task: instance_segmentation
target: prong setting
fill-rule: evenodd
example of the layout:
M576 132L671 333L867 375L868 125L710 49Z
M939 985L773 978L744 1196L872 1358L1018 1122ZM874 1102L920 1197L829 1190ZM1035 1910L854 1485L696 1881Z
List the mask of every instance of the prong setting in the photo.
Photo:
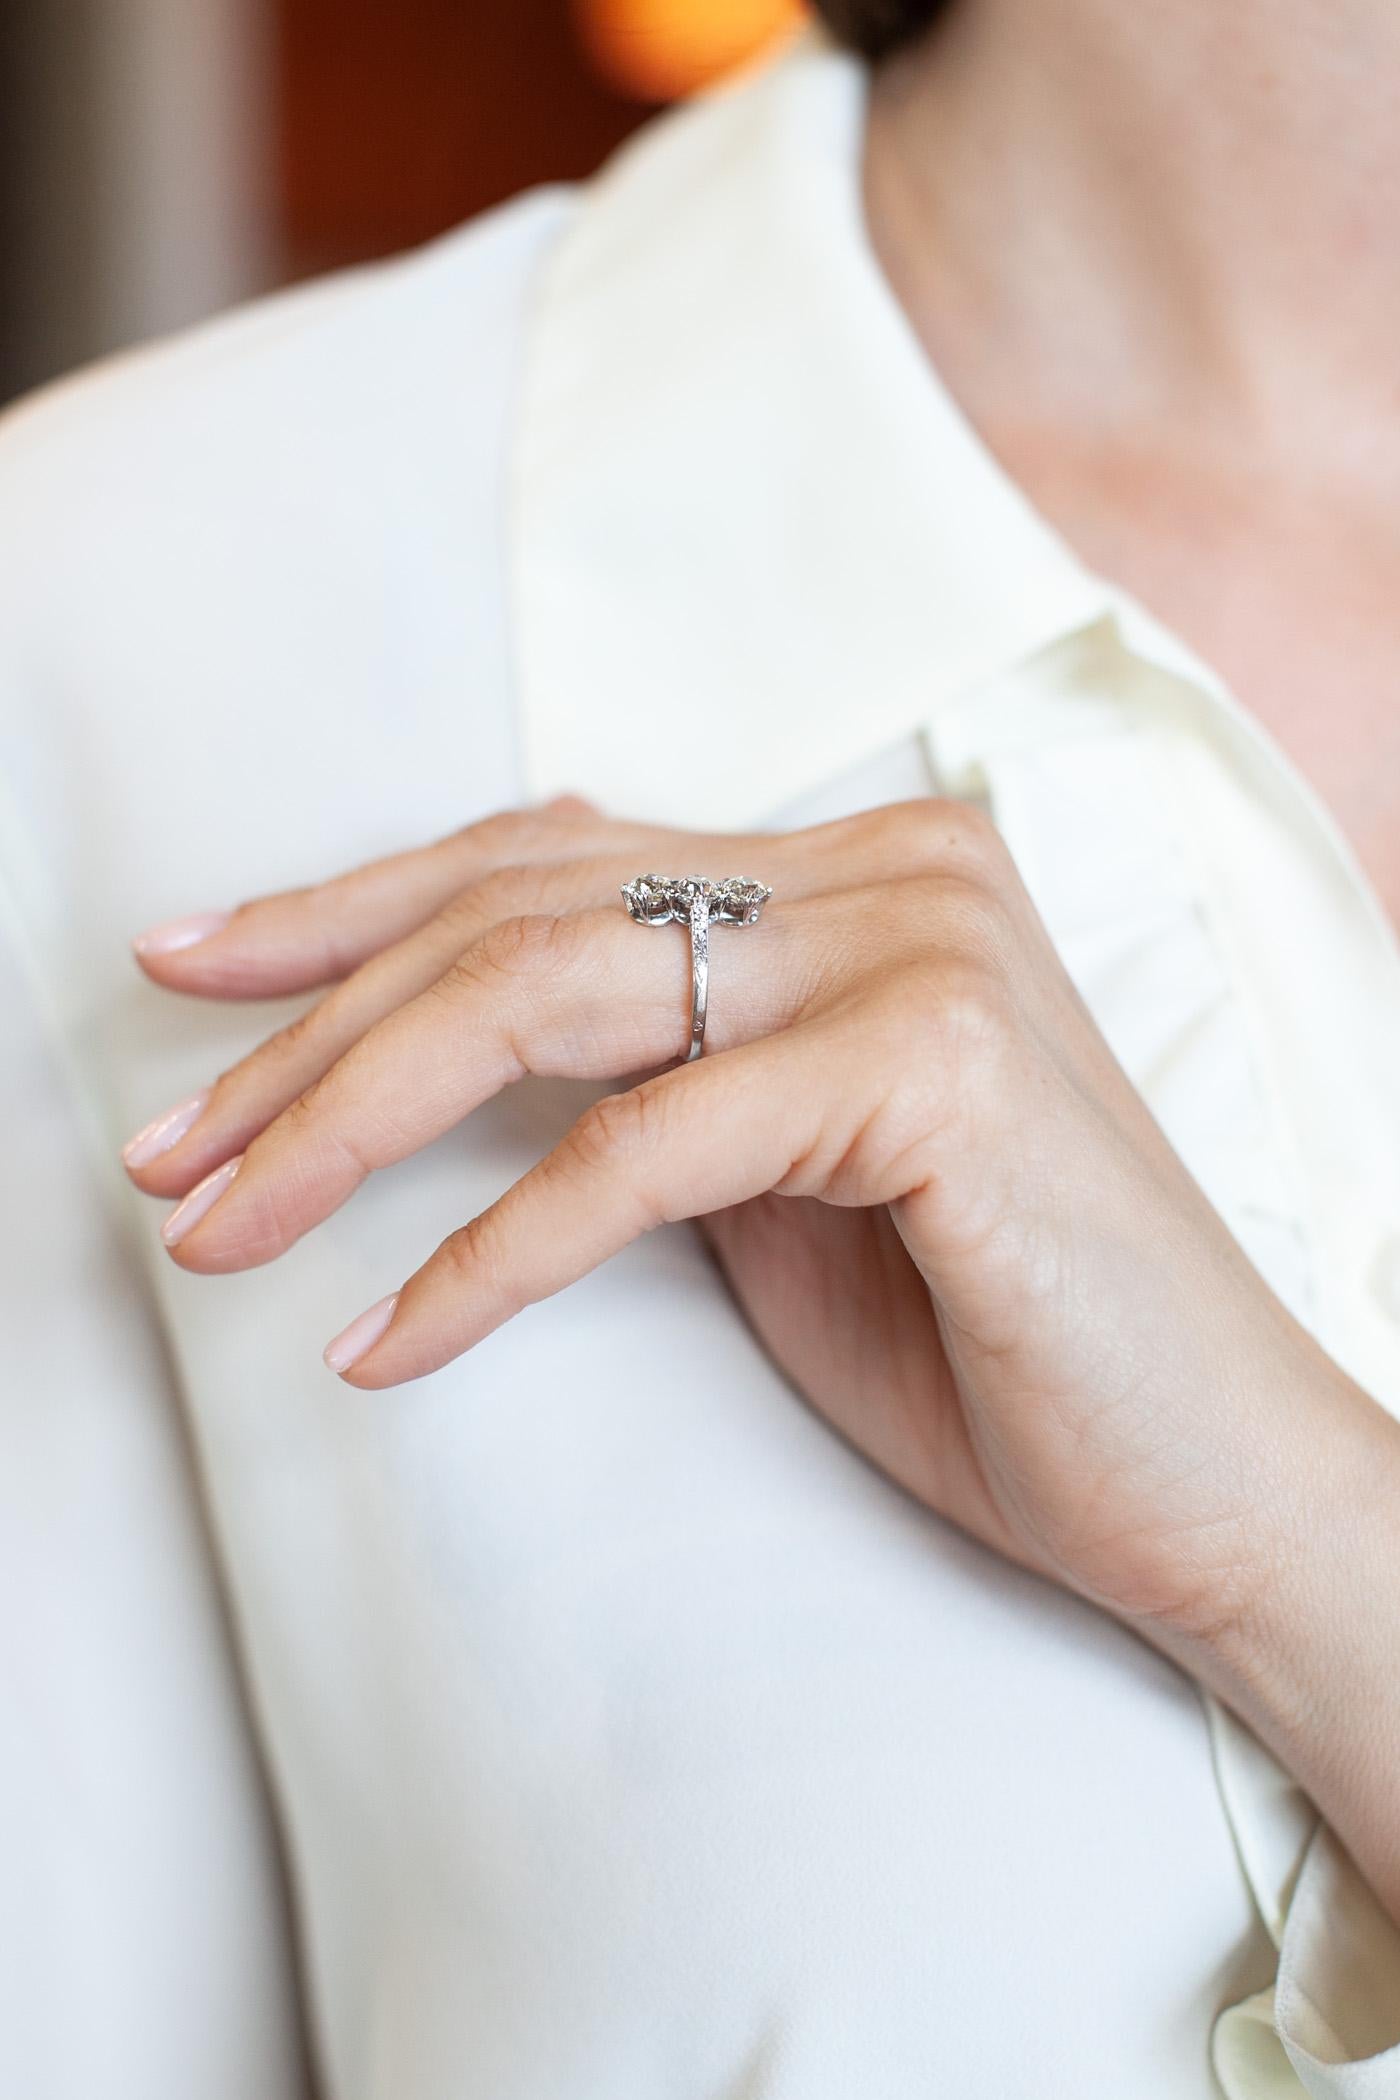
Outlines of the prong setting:
M665 877L649 872L619 886L628 911L636 922L653 926L675 921L688 928L692 965L692 991L690 1037L687 1061L697 1058L703 1052L708 1001L709 961L709 930L711 925L753 926L772 894L771 886L735 875L716 881L696 875Z
M648 872L620 886L629 914L639 923L656 926L674 921L689 923L695 903L704 902L709 922L739 926L755 924L772 893L770 885L733 875L717 882L700 876L667 877Z

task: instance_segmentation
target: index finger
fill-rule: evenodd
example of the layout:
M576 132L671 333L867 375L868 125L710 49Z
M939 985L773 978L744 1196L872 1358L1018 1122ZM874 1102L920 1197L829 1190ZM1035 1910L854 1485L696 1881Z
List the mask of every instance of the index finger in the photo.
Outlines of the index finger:
M775 1188L798 1195L819 1173L827 1105L817 1081L823 1062L816 1031L796 1029L670 1071L625 1092L605 1096L580 1119L562 1142L479 1217L449 1237L398 1293L359 1317L326 1350L327 1365L356 1387L380 1390L437 1370L525 1308L566 1288L659 1224L708 1214Z

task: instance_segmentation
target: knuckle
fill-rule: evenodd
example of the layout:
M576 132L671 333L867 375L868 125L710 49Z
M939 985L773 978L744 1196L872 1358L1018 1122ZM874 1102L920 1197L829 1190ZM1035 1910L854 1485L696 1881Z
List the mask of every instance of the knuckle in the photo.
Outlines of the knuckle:
M884 908L889 901L886 885L871 885L847 892L837 910L825 894L798 899L774 915L773 925L784 933L781 961L784 1007L791 1020L796 1020L835 997L855 982L875 980L895 949Z
M223 960L216 968L216 980L234 990L261 989L260 976L270 962L275 966L290 945L298 971L308 981L325 982L344 974L333 906L331 883L288 890L247 900L237 905L223 933Z
M329 883L329 879L319 883L300 886L243 899L233 910L229 926L237 931L258 935L275 930L277 923L290 915L301 917L314 912L322 900Z
M310 1008L276 1031L254 1056L271 1066L300 1065L324 1037L330 1007L327 1001Z
M490 862L508 862L546 841L553 841L572 819L575 823L584 805L571 806L571 798L559 798L555 802L535 808L511 808L492 812L462 828L456 837Z
M490 924L454 968L467 970L475 982L482 973L492 976L519 977L559 966L569 955L572 936L569 919L559 914L543 912L515 912Z
M1004 974L985 958L947 951L911 962L900 977L899 999L909 1019L922 1038L934 1037L942 1045L986 1054L1009 1034L1014 1017Z
M269 1043L263 1049L221 1069L210 1083L206 1113L224 1114L234 1108L244 1097L254 1065L263 1052L271 1048Z
M434 924L446 936L455 939L464 946L477 934L485 917L480 900L491 878L457 891L440 906L434 916Z
M858 813L845 820L847 835L856 843L859 859L871 868L877 878L884 879L923 866L927 857L929 832L925 805L914 801L881 805Z
M481 937L487 928L508 917L518 915L532 904L537 893L527 879L527 871L514 862L492 869L457 892L440 907L436 915L436 924L447 936L455 938L465 947Z
M354 962L357 891L352 881L344 877L334 877L292 893L291 899L318 977L328 979L342 977Z
M944 873L925 879L928 918L935 930L938 947L948 956L1001 974L1009 965L1015 939L1012 913L1002 892L962 872Z
M511 842L523 836L522 812L513 809L490 812L464 827L457 835L462 842L468 842L492 858L509 853Z
M276 1120L276 1130L280 1146L303 1147L313 1136L319 1140L328 1094L326 1077L322 1075L288 1103Z
M1013 1008L1004 974L989 959L960 956L955 964L945 965L940 993L940 1003L945 1026L965 1039L987 1044L1008 1032L1013 1019Z
M283 1111L268 1133L275 1135L276 1177L286 1194L297 1202L307 1193L328 1184L352 1188L400 1154L405 1123L392 1107L370 1113L371 1088L361 1090L362 1105L357 1115L347 1113L347 1099L354 1099L358 1078L357 1050L312 1082Z
M952 798L932 797L924 816L930 851L940 866L951 867L975 877L987 878L998 874L1008 858L1004 842L989 813L980 804Z
M973 879L994 880L1009 861L1005 844L989 814L979 804L948 797L932 796L896 805L876 814L884 818L884 849L898 865L907 869L958 872Z
M271 1094L273 1108L282 1087L297 1084L296 1075L319 1062L330 1024L331 1001L321 1001L277 1030L250 1054L218 1074L210 1089L210 1107L220 1114L234 1114L267 1102Z
M1010 864L1006 846L990 816L977 804L947 797L927 796L862 811L846 821L859 858L883 881L924 873L959 873L967 878L995 884Z
M493 869L467 892L460 901L463 911L474 916L478 924L489 924L535 912L547 903L550 893L552 869L538 864L512 862Z
M572 1153L577 1164L588 1170L611 1165L621 1158L630 1158L646 1151L653 1141L659 1114L659 1092L648 1084L601 1097L583 1115L573 1129Z
M491 1276L490 1235L483 1216L478 1216L456 1229L440 1244L435 1257L452 1280L464 1290L480 1288Z

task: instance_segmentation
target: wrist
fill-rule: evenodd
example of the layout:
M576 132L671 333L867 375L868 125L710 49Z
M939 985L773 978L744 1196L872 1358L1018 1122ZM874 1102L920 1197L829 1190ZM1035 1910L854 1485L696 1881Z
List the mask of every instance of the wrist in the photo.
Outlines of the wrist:
M1238 1620L1222 1632L1213 1661L1270 1728L1292 1727L1316 1702L1320 1692L1349 1658L1357 1665L1382 1662L1380 1633L1400 1626L1394 1607L1400 1603L1400 1424L1331 1364L1327 1375L1312 1385L1282 1469L1285 1486L1259 1498L1254 1553L1257 1572Z
M1400 1810L1395 1778L1400 1732L1400 1425L1330 1363L1289 1415L1294 1442L1280 1453L1279 1485L1260 1495L1250 1556L1254 1572L1241 1611L1176 1657L1243 1719L1298 1781L1349 1849L1393 1918L1400 1923Z

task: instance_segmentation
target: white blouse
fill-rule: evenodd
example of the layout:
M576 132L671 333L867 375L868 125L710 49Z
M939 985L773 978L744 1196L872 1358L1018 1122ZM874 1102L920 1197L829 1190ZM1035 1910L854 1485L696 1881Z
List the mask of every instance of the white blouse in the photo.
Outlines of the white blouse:
M422 1384L383 1396L346 1391L320 1368L320 1343L554 1142L589 1090L530 1083L370 1188L273 1268L211 1282L175 1271L113 1162L120 1137L244 1050L291 1008L203 1009L142 985L123 952L135 927L317 876L567 785L625 812L718 826L813 818L928 788L986 799L1094 1013L1167 1131L1272 1286L1381 1402L1400 1410L1400 954L1336 826L1208 669L1066 550L987 456L931 374L873 262L859 217L863 73L812 40L752 81L652 127L586 190L541 193L414 257L286 296L25 404L0 428L0 1050L9 1142L0 1482L0 2090L30 2099L369 2100L896 2100L1034 2092L1040 2100L1393 2100L1400 2092L1400 1940L1302 1794L1241 1725L1117 1623L975 1547L880 1478L814 1417L760 1353L690 1228L665 1229Z

